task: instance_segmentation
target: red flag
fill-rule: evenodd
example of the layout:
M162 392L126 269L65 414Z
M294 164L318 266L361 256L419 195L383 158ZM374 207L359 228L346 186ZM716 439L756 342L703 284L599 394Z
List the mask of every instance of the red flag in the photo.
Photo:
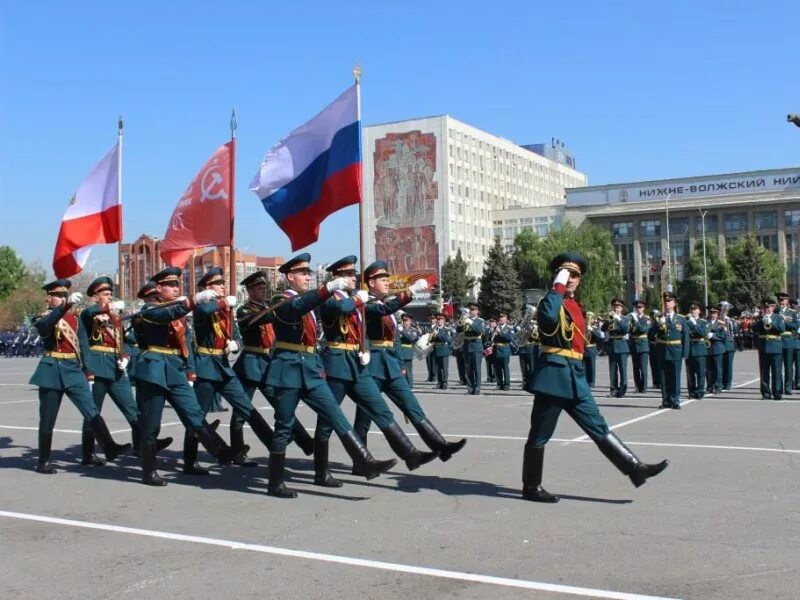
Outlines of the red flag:
M160 255L167 265L184 267L195 249L208 246L225 246L231 244L231 219L230 210L232 190L231 171L231 156L234 140L219 147L213 155L204 165L182 195L172 215L161 245Z
M442 312L448 319L453 318L454 314L454 303L451 297L447 302L443 304Z

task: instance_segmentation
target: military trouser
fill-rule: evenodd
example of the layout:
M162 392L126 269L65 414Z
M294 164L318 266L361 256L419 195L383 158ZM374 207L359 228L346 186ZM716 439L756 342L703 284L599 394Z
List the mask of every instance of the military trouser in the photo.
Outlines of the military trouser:
M633 375L635 386L638 392L647 392L648 388L648 374L649 352L632 352L631 354Z
M468 391L476 393L480 392L481 382L481 375L482 351L463 351L466 383Z
M531 423L526 446L533 447L542 447L549 441L553 434L562 411L566 411L569 415L592 440L596 442L603 439L609 432L605 419L600 413L594 398L591 394L570 398L564 398L536 392L530 421Z
M433 382L436 376L436 372L435 359L434 353L431 349L426 356L427 378L427 382Z
M404 359L403 364L405 371L405 375L407 382L408 380L409 387L413 387L414 383L413 382L413 359Z
M507 389L510 385L510 357L506 356L498 357L494 352L494 370L496 378L497 389Z
M93 399L98 412L102 412L105 396L109 395L126 420L134 429L137 425L140 411L134 398L129 380L127 376L122 375L113 380L96 377L91 387ZM84 419L82 429L84 434L92 434L92 429L89 420Z
M652 381L653 386L660 389L662 380L660 360L657 352L653 350L652 345L650 354L649 352L650 369Z
M487 382L494 383L496 380L494 369L493 357L490 355L485 357L486 369L487 378Z
M449 375L449 356L435 356L436 380L440 388L447 386Z
M727 351L723 354L722 369L722 389L727 390L731 389L732 385L734 359L735 351L731 350L732 351Z
M198 379L195 384L194 391L198 402L203 412L204 417L210 412L216 411L219 403L217 398L220 396L229 402L233 408L241 414L245 420L249 419L251 413L255 410L251 399L246 393L238 377L231 377L226 381L215 381L203 379Z
M426 415L418 400L408 385L404 377L399 377L391 379L373 379L381 392L387 395L402 412L407 420L415 426L427 419ZM366 438L371 424L371 418L360 406L356 412L354 423L356 432L362 440L366 442Z
M596 376L596 353L589 354L584 352L583 362L586 376L587 383L590 388L594 388L595 384Z
M682 360L661 360L662 372L661 390L662 402L662 406L671 407L676 407L680 406L681 379Z
M758 354L760 374L760 390L763 398L768 398L779 399L782 397L783 389L782 364L782 353L778 353L768 354L759 350Z
M66 390L57 390L40 387L38 392L39 400L39 434L52 434L59 410L62 398L65 393L81 414L85 420L90 420L97 416L99 412L94 402L87 383L67 386Z
M615 354L611 352L608 356L610 379L610 395L617 397L622 397L626 395L627 391L627 371L628 353Z
M232 413L230 424L231 446L236 449L239 445L234 443L235 439L241 440L243 437L243 429L246 418L243 412L234 406ZM275 409L275 402L272 390L264 384L258 385L248 381L241 381L245 393L252 403L256 390L259 390L273 409ZM292 435L293 439L297 439L300 436L308 435L299 419L295 419L293 424Z
M147 381L139 381L138 385L141 398L142 410L139 417L140 428L143 442L155 442L159 431L165 401L169 402L186 428L194 429L204 425L204 415L193 390L187 382L182 382L165 389L160 386Z
M375 421L380 429L385 429L395 422L392 412L381 395L380 391L374 379L368 374L353 381L349 381L329 376L326 378L337 404L341 405L345 395L350 397L358 407L357 411L363 412L370 421ZM318 416L316 431L314 436L315 440L327 441L330 437L333 429L322 415ZM358 423L358 416L355 422Z
M694 356L686 359L687 381L687 387L689 396L695 398L701 398L705 395L706 387L705 381L706 369L706 356Z
M706 389L708 393L717 393L722 390L723 378L723 354L719 354L715 355L709 355L707 358L707 384Z
M463 351L454 352L454 356L456 361L457 371L459 379L459 383L466 384L465 362L464 355Z
M285 453L287 446L292 438L296 408L301 398L313 410L319 415L323 416L331 425L336 434L340 436L347 434L353 428L337 403L330 388L326 383L313 388L288 388L274 387L275 411L275 428L273 440L270 452L278 454Z
M795 348L783 348L782 359L782 364L784 376L784 381L783 390L785 394L790 395L793 388L793 371Z
M521 374L523 381L522 386L524 390L528 383L530 374L532 371L532 355L530 350L520 348L518 355Z
M798 348L795 350L794 361L794 390L800 390L800 338L797 339Z

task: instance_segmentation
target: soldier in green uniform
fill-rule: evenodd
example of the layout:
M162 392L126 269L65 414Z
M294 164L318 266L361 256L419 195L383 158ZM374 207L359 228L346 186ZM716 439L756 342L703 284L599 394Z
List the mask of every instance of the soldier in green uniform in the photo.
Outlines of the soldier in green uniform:
M463 344L459 345L451 342L451 351L452 355L455 359L459 381L459 385L467 385L465 370L464 349ZM455 334L453 342L456 342Z
M141 436L138 424L139 412L128 376L129 357L124 351L124 333L119 313L125 308L122 300L113 301L113 281L108 277L102 276L89 283L86 294L94 302L79 313L80 325L78 333L84 367L98 412L102 412L105 396L109 395L131 427L133 453L138 456ZM101 465L105 462L94 454L95 439L90 423L84 419L82 430L82 465ZM171 445L172 437L157 440L157 452Z
M533 370L533 365L534 341L536 337L535 331L531 328L530 323L523 321L517 330L516 337L518 344L517 352L522 378L522 389L524 390L531 375ZM526 304L522 306L522 314L527 315L533 306Z
M47 311L32 322L44 343L44 353L30 380L31 384L39 387L39 454L37 472L44 474L53 474L57 472L50 462L53 431L61 402L65 393L89 424L102 448L107 460L111 461L130 449L130 444L117 444L113 439L93 399L81 360L81 351L78 333L79 320L72 307L83 299L80 293L69 293L71 282L66 279L58 279L43 286L43 290L47 292Z
M375 261L364 270L364 278L369 288L370 298L365 308L367 337L370 345L369 369L372 376L382 392L388 396L415 428L423 441L430 449L436 451L443 462L448 460L466 444L466 438L455 442L448 442L439 432L427 416L402 373L402 364L398 350L399 340L396 323L393 314L412 300L414 293L424 291L428 284L424 279L414 282L408 290L389 298L389 274L385 261ZM369 415L359 407L356 413L355 426L357 433L366 443L370 422ZM439 313L438 321L444 326L444 315Z
M483 357L483 336L486 327L484 320L479 316L480 306L474 302L469 302L469 316L462 320L459 326L464 338L464 342L462 347L465 366L465 375L468 395L479 395L482 377L481 368Z
M180 268L168 266L153 277L161 302L145 307L135 318L135 325L142 352L136 366L136 376L141 397L140 427L142 438L140 453L142 459L143 483L154 486L163 486L168 483L160 477L156 469L156 436L160 426L164 403L168 401L172 406L185 426L192 431L211 454L222 464L230 463L236 455L205 419L203 411L192 388L195 377L191 370L190 340L187 336L187 329L184 318L195 306L195 302L180 294Z
M612 310L603 324L602 328L606 336L606 350L608 358L610 378L610 384L609 397L623 398L627 392L627 364L630 351L629 342L629 333L631 326L631 319L623 314L625 306L621 299L616 298L611 301Z
M271 406L275 409L275 402L272 390L266 384L267 375L271 359L271 350L274 344L273 315L267 304L267 277L263 271L257 271L240 282L247 292L248 300L237 309L236 316L242 343L241 354L232 368L241 383L248 398L252 401L256 390L260 390ZM232 413L230 427L231 446L236 452L244 447L244 434L243 427L246 420L244 414L235 407ZM292 439L308 457L313 454L314 448L313 440L299 419L295 418L292 430ZM246 455L242 455L240 459L233 462L244 467L254 467L258 463L248 460ZM267 424L270 437L274 434Z
M661 408L680 409L681 372L682 364L689 352L689 330L687 320L676 312L677 298L673 292L667 291L662 294L665 308L664 314L655 321L651 328L657 344L662 376L661 394L662 398Z
M708 321L700 317L701 307L699 302L693 301L690 305L690 315L688 319L689 341L689 353L686 359L688 397L699 399L703 398L705 393L706 358L708 353L710 330Z
M662 377L659 355L658 348L655 338L655 329L651 328L648 337L650 349L649 357L650 367L650 371L652 379L652 383L653 387L660 390ZM661 311L657 309L651 309L650 316L651 323L658 319L661 314Z
M780 292L777 296L779 305L778 312L784 319L786 330L781 334L783 345L783 364L784 380L783 393L788 396L792 395L793 381L793 372L794 356L798 341L798 313L790 306L788 293L784 292Z
M515 342L515 332L513 327L508 321L508 313L505 311L500 311L498 317L498 322L494 334L492 342L492 356L494 360L494 371L497 381L497 388L495 389L506 391L510 390L510 359L512 355L512 347Z
M708 338L710 341L710 346L708 351L707 378L706 390L708 394L717 394L721 392L723 381L723 361L725 352L726 338L726 332L724 320L719 319L719 309L715 306L708 306L709 324L709 331L712 335Z
M642 299L635 299L633 303L633 311L630 316L630 352L632 363L634 381L637 392L646 394L648 390L648 370L650 346L649 341L649 333L652 323L645 312L646 304Z
M484 350L483 353L486 365L487 383L496 383L496 378L494 368L494 359L491 353L492 340L497 326L497 319L491 316L487 321L485 330L482 341Z
M800 391L800 323L798 323L798 331L796 332L795 343L795 350L793 362L794 366L793 389ZM793 304L794 310L798 313L798 317L800 320L800 298L794 300Z
M435 370L438 389L448 389L449 365L450 349L453 335L452 331L446 324L446 316L441 312L435 313L436 322L432 330L430 338L430 342L433 347L432 353L434 357Z
M593 390L595 386L596 376L596 358L598 354L598 346L602 345L606 334L594 323L595 317L594 313L587 311L585 317L586 321L587 337L583 359L587 384Z
M436 381L436 373L435 354L432 350L427 353L425 360L426 360L427 374L427 382L432 382ZM428 329L428 333L432 334L433 330L436 325L436 315L432 314L429 318Z
M752 326L753 333L757 340L760 375L760 388L763 399L781 400L783 392L782 361L783 355L783 343L782 338L786 328L785 320L776 310L776 298L768 298L763 301L763 311L762 316L756 319Z
M737 350L736 337L738 326L735 320L728 315L729 310L734 306L725 301L721 301L718 306L721 312L720 314L725 328L725 350L722 360L722 390L730 390L732 386L733 368L735 354Z
M552 287L539 304L537 316L543 353L527 391L535 395L531 418L531 425L524 452L522 480L524 499L539 502L557 502L559 498L547 492L541 485L545 445L553 435L561 411L566 411L595 443L604 455L637 487L666 468L668 461L652 465L643 463L608 427L597 406L586 381L583 363L583 355L587 338L583 310L575 295L588 264L578 253L569 252L556 256L550 263L550 269L555 275Z
M250 426L253 432L268 450L272 444L273 432L260 413L256 410L231 366L228 356L241 350L236 338L233 310L236 304L236 296L226 296L226 289L223 277L223 270L219 267L211 267L197 284L201 291L196 294L193 315L194 336L196 347L195 367L196 381L194 389L198 401L205 417L211 409L214 398L218 395L227 400ZM207 475L209 471L198 464L198 441L196 436L187 431L184 440L184 473L194 475ZM238 462L247 462L243 455Z
M409 314L402 311L397 311L401 316L401 322L399 328L399 337L401 345L401 353L405 375L410 388L414 387L413 370L413 363L415 356L414 347L420 336L419 330L415 327L413 317Z
M316 349L318 324L312 311L329 298L335 290L344 290L349 286L346 278L337 278L309 292L311 278L310 255L303 253L287 261L278 270L286 276L288 287L273 307L275 340L273 359L267 375L267 385L274 389L275 405L275 432L270 452L270 461L268 494L282 498L296 498L296 493L284 485L285 451L291 438L297 404L302 399L316 412L325 418L340 438L357 471L368 479L372 479L389 470L396 464L396 460L376 461L344 415L324 377L324 367Z
M368 292L362 289L349 296L356 289L356 255L346 256L331 264L327 269L334 278L344 278L348 286L343 290L335 290L332 295L320 305L320 317L326 340L326 347L322 355L327 381L338 404L342 402L345 395L349 396L364 413L377 424L394 453L405 461L407 468L412 471L438 457L437 452L421 452L417 450L397 423L369 370L370 350L360 351L366 330L362 318L362 309L369 298ZM333 477L328 468L328 444L333 427L320 415L314 437L315 484L327 487L339 487L343 484Z

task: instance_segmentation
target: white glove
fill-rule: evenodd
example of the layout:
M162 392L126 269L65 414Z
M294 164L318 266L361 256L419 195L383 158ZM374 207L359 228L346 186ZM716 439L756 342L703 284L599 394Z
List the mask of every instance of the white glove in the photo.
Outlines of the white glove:
M121 312L125 309L125 305L124 301L121 300L117 300L110 303L110 309L115 311L117 312Z
M92 380L88 380L88 384L90 389L90 393L93 389L94 381L92 378Z
M714 333L712 332L708 332L707 337L709 340L713 339Z
M328 292L332 292L336 290L345 290L348 286L348 282L347 278L338 277L332 280L326 284L326 288Z
M125 357L122 357L116 361L117 367L120 371L126 371L129 363L129 359Z
M208 302L217 299L217 294L212 290L204 290L195 294L194 301L196 304L200 304Z
M470 326L473 324L473 320L470 318L466 318L463 322L465 325Z
M554 285L559 283L565 286L569 279L570 274L569 270L565 269L560 269L557 274L554 281Z
M228 306L228 307L232 308L236 306L237 302L237 300L236 296L227 296L225 299Z
M185 302L187 300L187 296L180 296L174 300L179 303L181 302Z
M639 315L635 312L631 314L632 319L637 322L638 322L639 318Z
M365 303L368 301L369 297L369 293L365 290L359 290L355 292L354 296L358 298L363 302L361 303Z
M72 292L68 297L68 303L71 304L76 304L82 301L83 297L83 295L79 292Z
M192 389L194 386L194 381L190 380L188 380L188 384Z
M696 325L696 319L694 317L690 317L689 320L693 325Z
M233 340L228 340L226 343L225 351L230 354L231 353L235 353L239 351L239 344L237 341Z
M629 338L629 334L625 334L623 337L624 340L628 340Z
M620 321L621 319L621 315L615 313L613 316L614 320L616 321Z
M369 364L370 360L370 353L371 352L368 351L364 352L359 352L359 359L362 366L366 366Z
M419 279L412 284L409 289L412 295L417 294L424 291L428 289L428 284L427 280L423 279Z
M666 323L666 318L665 316L661 316L659 319L659 323L662 325L665 325Z

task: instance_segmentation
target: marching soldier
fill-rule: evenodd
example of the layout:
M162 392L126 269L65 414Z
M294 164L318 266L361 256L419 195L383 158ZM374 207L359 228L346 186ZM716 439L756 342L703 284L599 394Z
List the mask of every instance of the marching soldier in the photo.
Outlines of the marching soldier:
M275 430L270 453L268 494L281 498L294 498L298 494L284 485L285 451L291 438L297 405L301 399L319 415L323 416L337 434L359 473L370 480L389 470L396 464L396 460L378 461L374 459L341 410L329 386L325 381L323 364L317 352L317 334L319 325L312 311L331 296L334 291L347 289L348 283L345 278L337 278L318 288L309 290L311 280L310 255L303 252L283 264L278 270L285 275L288 287L273 306L275 342L273 358L267 376L267 384L274 390L275 406Z
M510 371L509 364L512 353L512 346L515 341L515 334L513 326L508 323L508 313L504 311L500 311L497 325L492 342L492 355L494 359L494 370L497 381L497 390L509 391L510 387Z
M204 418L204 413L192 388L195 378L190 350L190 342L184 317L190 313L195 306L195 302L180 294L181 268L168 267L157 273L153 278L161 302L146 306L136 317L135 327L142 352L136 366L137 390L141 397L140 427L142 438L140 451L143 473L143 483L153 486L164 486L168 483L160 477L156 469L156 436L160 426L164 403L168 401L173 406L184 425L193 433L220 464L228 464L237 456ZM250 449L246 446L241 451L245 453Z
M446 316L441 311L434 314L436 321L431 333L430 340L434 350L431 353L434 357L435 370L438 389L448 389L450 346L452 339L452 332L446 325Z
M689 353L686 359L688 396L692 398L703 399L705 392L706 358L708 354L709 338L711 334L708 321L700 317L701 305L693 301L690 305L690 315L688 319L689 341Z
M782 335L786 329L785 319L776 311L776 299L767 297L762 304L764 309L762 317L756 320L753 325L753 331L758 341L758 352L760 375L761 380L760 385L762 399L768 399L781 400L783 391L782 365L783 349Z
M44 354L30 380L31 384L39 387L39 453L37 471L43 474L53 474L57 472L50 462L53 431L62 398L65 393L88 422L108 461L112 461L130 449L130 444L116 444L93 399L81 362L81 348L78 336L79 320L71 308L83 299L80 293L69 293L71 282L66 279L58 279L43 286L43 290L47 292L47 311L34 320L34 326L44 342Z
M274 343L273 316L266 303L268 286L264 271L257 271L239 283L247 290L248 300L237 309L236 316L242 343L241 354L232 368L251 403L258 389L273 408L276 408L272 390L266 384L267 375L271 360L270 354ZM230 430L231 448L238 453L244 446L244 434L243 427L246 420L244 414L235 407L231 416ZM293 440L307 456L313 455L314 447L313 440L299 420L295 418L292 430ZM244 467L257 467L257 462L248 460L246 454L233 462Z
M785 292L778 293L779 313L784 319L786 330L781 334L783 346L783 360L784 380L783 393L788 396L792 395L791 393L793 386L793 371L794 357L798 342L798 312L791 308L789 304L789 295Z
M436 374L435 353L432 351L426 355L427 378L427 382L434 382L436 379ZM429 319L428 330L432 337L434 328L436 327L436 313L430 315Z
M634 381L638 393L648 393L648 370L650 346L648 334L652 323L645 313L645 304L643 300L637 299L633 302L634 310L630 316L631 320L630 341L630 351L632 362Z
M113 301L113 281L104 275L91 282L86 293L93 303L80 312L78 334L85 371L98 412L102 412L105 396L109 395L131 428L134 454L138 455L141 442L141 434L138 423L139 410L133 396L131 384L127 374L130 359L123 349L124 341L120 312L125 308L122 300ZM95 438L90 423L84 419L82 430L82 465L101 465L105 462L94 454ZM159 452L171 444L172 437L156 440L156 448Z
M531 418L531 425L524 453L522 478L524 499L539 502L557 502L559 498L547 492L541 485L545 446L554 432L560 412L565 410L597 445L603 454L637 487L666 468L668 464L666 460L654 465L642 463L630 449L609 429L596 404L586 381L583 363L583 354L586 342L585 322L581 306L574 295L587 268L587 263L579 254L568 252L555 257L550 263L551 270L555 275L552 287L540 303L537 314L543 354L527 391L535 395Z
M598 354L598 346L602 345L605 335L601 329L595 322L595 314L587 311L586 316L587 337L583 359L587 383L590 389L594 389L596 377L596 358Z
M662 399L661 408L680 409L681 371L682 364L689 352L689 330L686 318L676 313L677 297L671 290L662 293L665 309L664 314L652 325L651 329L654 333L657 344L662 377L661 393Z
M468 395L480 395L481 381L481 365L483 357L483 336L486 327L485 322L479 315L480 307L476 302L469 302L469 316L462 321L460 327L464 337L464 343L462 347L465 366L465 373Z
M722 390L723 378L723 364L727 335L724 320L719 319L719 309L715 306L709 306L709 331L712 335L709 338L711 344L708 353L707 371L708 371L706 392L710 394L717 394Z
M603 326L603 330L607 335L606 349L608 357L610 377L610 386L609 397L624 398L627 392L627 363L630 350L628 342L631 325L631 320L623 314L624 302L620 299L612 299L612 311Z
M365 329L361 311L369 297L368 291L359 290L350 296L356 287L356 255L342 257L327 268L333 277L346 279L347 288L333 291L333 295L320 305L320 316L325 335L326 345L322 358L326 374L326 380L339 406L345 395L349 396L370 420L374 420L384 435L390 447L406 464L410 472L438 457L437 452L419 452L395 420L368 368L371 356L369 351L360 351ZM342 483L333 477L328 468L328 446L332 428L321 415L317 422L314 441L315 484L326 487L341 487ZM364 434L362 441L367 442Z
M728 311L732 308L731 304L725 301L721 301L718 306L721 312L721 319L724 325L725 331L725 350L722 360L722 390L730 390L732 385L734 357L737 350L737 339L739 331L738 323L728 315Z
M420 332L414 325L414 320L411 315L402 311L398 311L401 315L401 323L399 329L399 335L401 346L401 352L405 374L407 380L410 388L414 387L413 377L414 346L420 336Z
M372 376L382 392L391 399L417 431L425 444L445 462L465 446L466 438L455 442L447 441L428 418L402 374L402 366L397 352L398 338L393 313L410 302L414 294L427 288L427 283L424 279L414 282L407 292L403 292L392 298L388 298L389 286L389 274L385 261L375 261L364 270L364 277L369 289L370 298L365 308L367 322L366 326L370 347L369 369ZM360 437L366 442L371 419L360 406L356 411L355 427ZM444 314L439 313L440 328L444 328Z
M496 383L496 378L494 370L494 359L491 353L492 340L496 331L497 321L495 317L490 317L487 322L487 324L482 341L484 350L482 351L485 358L487 378L487 383Z

